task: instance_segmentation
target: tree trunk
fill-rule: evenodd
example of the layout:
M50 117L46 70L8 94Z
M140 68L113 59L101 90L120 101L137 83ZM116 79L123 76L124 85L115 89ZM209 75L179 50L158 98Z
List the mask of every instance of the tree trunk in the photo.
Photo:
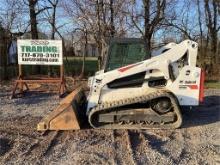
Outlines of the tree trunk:
M110 27L111 25L110 29L111 27L110 32L112 38L113 38L115 33L114 20L114 11L113 4L113 0L110 0Z
M0 81L1 79L5 80L8 79L7 68L7 58L8 38L6 33L5 30L1 29L0 30L2 30L2 32L0 32L1 33L3 34L0 37L0 67L2 67L3 71L3 75L0 76Z
M100 9L100 5L99 0L96 0L96 13L97 21L98 29L97 38L96 42L97 40L98 50L98 69L101 70L102 62L102 57L101 55L102 49L101 34L102 36L101 23Z
M201 14L200 4L200 0L197 0L198 14L198 18L200 33L200 39L201 49L203 45L203 31L202 27Z
M49 1L53 7L52 16L52 21L50 23L52 27L51 34L51 40L54 40L55 39L56 25L56 9L58 1L58 0L54 3L54 5L52 1ZM53 73L52 68L52 66L48 65L48 74L50 77Z
M203 31L202 26L201 15L200 0L197 0L197 4L198 14L198 19L200 34L200 49L199 58L201 62L202 67L204 64L204 59L203 61L204 57L204 52L203 37Z
M31 31L31 35L32 39L38 39L38 35L37 24L37 17L36 19L37 15L35 9L36 3L37 5L37 0L29 0L29 9L30 15Z
M56 29L55 30L56 20L56 4L54 4L53 7L52 20L51 24L52 28L51 39L54 40L55 39L55 35Z
M209 0L204 0L204 6L206 14L206 24L208 29L209 37L210 35L211 46L212 56L212 60L211 62L215 64L217 63L217 58L218 60L217 53L217 47L218 37L217 37L220 27L217 26L217 16L218 18L217 9L217 1L213 0L212 1L212 6L213 10L210 9L210 5Z
M145 60L146 59L150 58L151 54L150 51L151 53L151 40L152 34L150 30L150 0L143 0L144 6L144 18L145 30L144 35L145 49L147 53L145 56Z
M37 15L35 10L35 6L36 6L38 0L29 0L29 12L30 16L31 30L31 38L34 39L38 39L37 21ZM40 74L41 70L41 67L38 65L34 65L36 66L32 66L32 72L35 74Z
M83 57L82 66L80 77L81 79L84 78L85 74L85 58L88 53L87 51L88 41L87 30L85 30L84 33L85 42L84 49Z

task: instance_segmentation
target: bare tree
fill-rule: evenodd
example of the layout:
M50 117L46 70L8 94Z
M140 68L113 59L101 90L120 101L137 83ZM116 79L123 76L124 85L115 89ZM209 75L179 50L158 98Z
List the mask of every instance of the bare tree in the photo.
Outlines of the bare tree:
M197 0L196 4L197 3L198 16L198 20L200 33L200 43L203 47L203 33L202 22L201 9L200 0Z
M23 4L21 0L5 0L2 9L0 6L0 20L2 24L2 25L10 34L11 35L15 34L20 35L24 34L28 29L29 25L25 19L23 18L26 13L25 8L24 10Z
M49 22L52 27L51 38L51 39L55 39L56 27L56 13L57 7L59 0L48 0L48 1L52 7L52 15L49 19Z
M216 63L218 58L217 56L217 52L218 36L218 32L220 29L220 25L218 25L218 19L220 12L219 13L220 7L220 1L212 0L204 0L204 4L206 17L206 23L208 30L209 35L211 39L211 49L213 53L214 56L213 57L215 60L212 62ZM212 9L211 11L211 7L212 5Z
M3 67L3 75L0 76L0 79L8 79L7 68L7 55L8 37L7 31L2 27L1 22L0 23L0 67Z
M14 41L16 36L17 37L23 35L27 30L29 25L27 24L25 19L22 19L24 13L24 9L22 3L22 1L18 0L5 0L2 2L0 1L1 5L3 2L3 4L0 8L0 33L0 45L2 46L0 52L0 62L3 67L4 73L2 78L7 79L9 75L7 72L8 66L11 60L7 60L10 58L9 53L9 48L12 42L13 39ZM16 72L16 69L14 69L14 72Z
M110 0L110 5L109 3L110 9L110 26L111 30L110 28L111 32L111 37L114 37L115 32L114 21L114 1L112 0Z
M36 0L29 0L28 2L30 3L28 4L29 6L30 19L31 27L31 33L32 39L38 39L38 35L37 24L37 14L35 8L36 5L38 1Z
M197 22L194 20L190 14L191 10L191 5L192 7L193 3L191 0L184 0L184 4L178 8L180 8L181 12L176 13L176 12L170 17L166 17L164 22L160 25L162 25L166 27L172 28L180 33L182 37L180 38L185 39L195 40L198 35L197 31L195 30L195 26L197 26ZM178 5L179 5L179 3L175 4ZM193 8L195 7L194 5Z
M102 59L103 57L101 56L102 46L102 41L101 43L102 39L101 41L102 30L103 30L101 26L101 11L103 11L103 9L102 10L99 8L103 8L104 5L103 5L103 1L99 2L99 0L96 0L96 13L97 21L98 31L94 38L95 38L97 43L99 55L98 58L98 67L100 71L102 64ZM102 5L100 5L101 3Z
M69 17L73 22L74 26L73 30L77 28L84 29L84 24L86 24L86 27L88 35L88 40L93 41L95 41L97 48L98 46L99 65L99 69L101 69L103 62L104 57L102 57L103 53L104 46L109 39L114 36L114 37L121 36L121 34L124 34L125 30L125 14L123 14L125 5L122 5L127 1L119 1L116 3L112 0L97 0L93 1L87 0L79 1L81 0L69 0L65 2L63 2L64 9Z
M52 7L46 6L45 6L36 10L36 7L40 0L28 0L28 4L27 2L25 2L29 7L30 25L31 23L31 33L32 39L38 39L39 37L38 38L38 33L37 24L38 24L37 20L37 16L44 11L51 8Z
M82 63L83 61L81 71L80 78L84 78L85 72L85 58L88 53L88 32L86 28L84 30L83 28L83 33L85 42L84 45L83 59Z
M57 29L56 26L56 15L57 7L59 0L48 0L49 4L50 4L52 9L52 13L50 14L51 13L47 10L46 9L47 13L46 11L46 17L48 17L48 21L51 26L51 37L50 37L53 41L55 38L55 34ZM53 71L52 72L52 68L49 64L48 66L48 75L51 76L51 75Z
M114 37L115 32L114 27L114 4L113 0L110 0L109 3L105 2L105 4L103 0L96 0L96 5L95 3L96 9L96 13L97 25L96 23L92 26L97 26L98 31L94 34L94 39L96 40L98 48L99 55L98 58L98 65L99 71L103 65L104 59L102 51L103 50L103 46L106 42L106 39L109 38ZM110 22L107 22L107 18L110 17ZM108 8L110 11L110 15L108 15L108 11L107 13Z
M38 31L37 24L38 26L37 16L43 12L44 11L51 8L52 7L45 6L41 8L36 9L37 6L40 0L28 0L23 2L28 6L29 10L30 23L31 27L31 38L34 39L39 39ZM41 67L37 65L32 67L32 71L38 74L41 72Z
M150 56L152 41L153 34L157 29L160 24L164 19L164 14L166 7L166 0L158 0L154 1L150 0L143 0L143 8L140 13L139 11L140 9L139 8L135 10L135 7L136 3L133 3L133 6L131 7L131 11L128 11L128 13L132 13L130 15L132 23L137 29L139 31L143 38L145 42L145 48L147 53L148 51L148 54L146 54L146 58L149 58ZM144 28L142 28L142 23L144 20Z

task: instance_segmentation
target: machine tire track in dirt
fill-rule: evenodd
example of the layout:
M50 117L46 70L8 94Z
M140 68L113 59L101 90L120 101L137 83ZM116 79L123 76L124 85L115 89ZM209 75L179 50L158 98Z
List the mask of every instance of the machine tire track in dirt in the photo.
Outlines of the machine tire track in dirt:
M130 141L132 150L132 155L133 153L134 160L136 164L140 164L141 162L139 160L139 155L137 154L138 150L138 147L140 147L140 145L143 145L141 140L140 139L140 132L135 131L131 130L128 130L128 137ZM144 151L143 154L145 153ZM141 154L140 152L139 154ZM144 156L146 156L145 154Z
M113 130L112 136L113 140L114 152L114 164L130 164L134 165L136 164L134 160L133 153L131 146L131 145L129 137L128 132L127 130ZM125 153L127 158L128 159L124 159Z
M40 158L39 159L47 154L53 145L55 139L59 136L60 132L58 131L54 131L52 132L44 132L41 138L40 136L40 139L36 139L38 140L30 146L25 153L22 154L25 155L25 159L24 157L25 160L27 155L28 156L32 154L33 153L35 153L34 157Z

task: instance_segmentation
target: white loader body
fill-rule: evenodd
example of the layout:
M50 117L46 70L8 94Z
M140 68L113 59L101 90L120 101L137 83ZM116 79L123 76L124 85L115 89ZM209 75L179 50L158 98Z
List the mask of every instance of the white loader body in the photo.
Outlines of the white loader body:
M137 96L142 94L146 94L151 92L159 88L164 89L170 90L174 94L178 100L180 105L185 106L193 106L199 104L200 90L201 69L196 66L198 44L195 42L190 40L186 40L178 44L171 43L161 48L157 51L152 51L152 58L133 64L116 69L107 72L101 71L97 72L95 76L89 78L90 92L88 98L87 113L99 103L123 99ZM144 80L141 86L135 87L109 88L109 83L122 78L145 72ZM167 82L162 86L150 86L149 81L154 78L158 78L159 77L163 77Z

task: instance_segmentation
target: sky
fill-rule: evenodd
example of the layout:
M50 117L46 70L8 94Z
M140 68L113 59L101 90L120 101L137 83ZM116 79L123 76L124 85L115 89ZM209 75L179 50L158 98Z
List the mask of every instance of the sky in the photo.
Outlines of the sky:
M68 33L70 33L75 27L76 26L72 18L68 16L62 7L57 8L57 18L56 22L58 27L62 26L63 27L58 29L63 35L68 37ZM189 4L188 21L184 18L183 21L187 27L189 29L193 32L199 32L197 20L198 22L198 15L196 3L196 0L192 0L190 6ZM179 16L178 21L182 20L183 15L186 19L187 17L187 16L182 9L183 5L186 9L187 8L186 0L170 0L168 1L173 1L177 3L177 4L173 10L170 10L168 14L173 14L171 13L176 12ZM171 28L166 29L166 32L163 28L158 30L157 30L154 35L155 40L159 41L159 42L163 39L164 35L172 37L174 35L180 35L176 31L175 29ZM45 19L45 14L40 14L38 17L39 22L38 27L40 31L47 34L48 35L50 35L51 31L51 27ZM22 14L17 21L17 26L15 25L12 31L14 32L18 31L18 25L24 23L25 28L29 19L28 10L27 6L26 8L26 14ZM7 12L9 12L13 9L6 5L6 1L12 1L14 0L0 0L0 18L2 15L4 19L8 19L3 16L3 15ZM143 10L143 5L142 0L137 0L136 3L136 10L140 12L142 8ZM128 32L128 36L140 36L140 34L133 32L137 32L137 30L132 30ZM60 1L60 5L61 5L66 1L70 1L68 0L64 0ZM143 20L139 22L141 26L142 24L142 29L144 24ZM43 6L47 5L46 3L42 3L39 5ZM201 3L201 7L205 4ZM203 11L203 17L205 16ZM48 11L51 13L51 10ZM203 26L205 27L205 23Z

